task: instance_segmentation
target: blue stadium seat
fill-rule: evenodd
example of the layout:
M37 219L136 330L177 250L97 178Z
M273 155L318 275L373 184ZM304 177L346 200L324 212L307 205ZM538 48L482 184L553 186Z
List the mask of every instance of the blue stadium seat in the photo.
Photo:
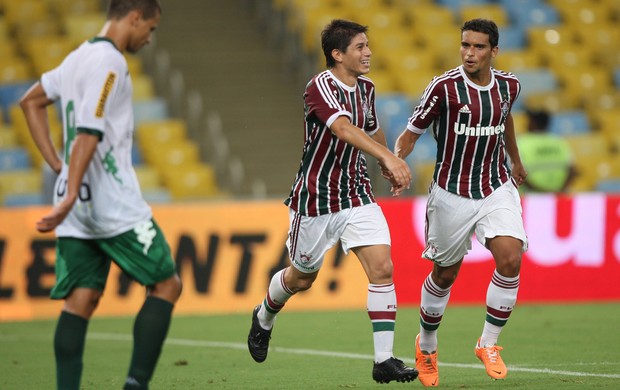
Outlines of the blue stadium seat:
M496 0L506 11L512 23L517 23L517 21L519 10L524 9L541 6L545 3L544 0Z
M554 91L558 89L559 85L558 81L555 75L551 70L542 68L536 69L525 69L514 72L521 83L522 87L521 92L521 101L527 95L535 93Z
M389 95L379 95L376 100L377 115L381 126L386 136L388 147L392 149L397 138L406 126L407 121L413 112L414 104L407 96L400 94L391 94Z
M434 162L436 158L437 149L437 145L436 141L433 137L429 130L420 137L417 141L414 148L413 152L405 160L411 165L421 163Z
M514 24L518 25L524 28L532 26L553 25L557 24L561 22L559 12L553 7L546 4L539 4L537 5L533 4L526 7L520 7L513 10L512 15Z
M620 193L620 179L606 179L608 180L603 180L598 182L596 186L596 191L610 193Z
M500 37L499 40L499 46L502 51L507 50L517 50L522 49L526 46L525 31L521 26L511 25L512 26L500 27L499 30Z
M578 110L573 111L567 111L557 112L552 115L550 119L549 129L550 133L561 135L571 135L587 133L591 131L591 126L587 115L584 111Z
M0 148L0 171L8 171L17 170L28 169L32 167L32 163L30 157L28 153L25 148L19 147L14 147L10 148Z
M0 107L3 113L5 123L10 123L9 110L10 107L18 102L21 97L28 89L34 81L30 82L8 84L0 85Z
M136 126L142 122L147 121L156 121L165 119L169 117L168 107L165 99L161 97L154 97L154 98L143 100L133 102L134 114L134 122Z
M42 205L46 204L44 197L42 193L27 193L23 194L10 194L5 196L3 202L3 206L8 207L23 207L37 205Z
M450 8L454 13L458 13L461 7L465 6L478 5L484 5L492 2L488 0L436 0L436 4Z
M132 165L136 166L144 163L143 154L142 156L141 148L137 144L137 140L134 140L134 141L132 145L131 157L132 161Z
M620 66L619 66L615 68L613 72L614 83L616 87L616 89L620 89Z

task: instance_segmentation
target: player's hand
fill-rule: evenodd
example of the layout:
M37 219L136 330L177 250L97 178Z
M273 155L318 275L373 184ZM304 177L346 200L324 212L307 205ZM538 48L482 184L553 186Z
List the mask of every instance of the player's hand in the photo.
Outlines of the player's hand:
M403 159L399 158L392 154L390 154L384 161L379 163L381 167L382 175L385 178L392 184L391 190L392 196L398 196L406 189L410 188L412 177L408 164Z
M524 183L526 179L528 174L524 167L521 163L513 163L512 171L512 175L516 182L519 186L523 184Z
M65 200L53 208L51 212L43 217L36 223L36 227L38 231L44 233L53 231L66 217L71 210L74 203L66 200Z

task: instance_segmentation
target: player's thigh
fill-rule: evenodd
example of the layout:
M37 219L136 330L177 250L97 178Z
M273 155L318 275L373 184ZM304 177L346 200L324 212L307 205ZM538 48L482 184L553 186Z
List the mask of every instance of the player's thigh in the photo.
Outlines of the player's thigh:
M521 241L521 251L527 250L528 242L526 233L523 225L522 212L519 195L517 190L512 183L508 182L501 187L486 199L479 211L479 218L475 230L477 238L482 245L487 246L487 240L495 237L502 236L512 237Z
M289 216L290 224L288 236L286 244L293 267L304 273L311 273L318 272L322 265L325 253L336 244L345 225L342 212L312 217L301 215L289 208Z
M52 299L61 299L65 298L76 288L84 288L103 291L105 287L110 267L110 258L100 249L95 240L87 240L68 237L58 237L56 247L56 262L55 266L56 282L50 294Z
M466 198L453 194L434 184L428 199L426 211L426 247L423 253L423 257L433 261L442 267L453 265L461 260L471 248L471 237L474 230L477 205L478 200Z
M349 214L347 218L345 227L340 238L343 250L347 254L349 249L363 246L382 245L391 246L391 240L388 224L381 209L376 203L366 205L352 208L348 212ZM389 261L389 249L387 258Z
M100 245L119 266L125 272L140 283L146 286L150 286L170 278L176 273L174 261L168 244L162 231L153 219L139 224L133 229L120 235L111 238L98 240Z

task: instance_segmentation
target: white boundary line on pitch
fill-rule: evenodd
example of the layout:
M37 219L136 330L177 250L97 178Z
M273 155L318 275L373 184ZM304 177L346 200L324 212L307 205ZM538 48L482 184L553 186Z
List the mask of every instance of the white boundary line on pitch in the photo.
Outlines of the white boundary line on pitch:
M306 355L369 360L373 359L373 355L306 349L299 349L280 347L269 347L271 352L301 355ZM166 338L166 344L181 346L236 349L241 350L247 350L247 344L241 343L209 341L171 338ZM594 377L620 379L620 374L605 374L582 372L574 371L530 368L508 365L509 369L514 372L526 372L544 374L584 377ZM132 336L128 335L118 334L98 333L94 332L88 334L88 339L111 341L132 341ZM484 369L484 366L480 364L469 364L438 362L439 366L448 367L480 369ZM406 358L402 360L408 363L414 363L414 359Z

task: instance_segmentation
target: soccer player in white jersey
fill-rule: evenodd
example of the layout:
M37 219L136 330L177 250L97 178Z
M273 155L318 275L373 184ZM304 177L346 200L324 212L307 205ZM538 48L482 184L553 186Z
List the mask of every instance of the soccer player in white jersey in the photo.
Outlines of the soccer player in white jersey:
M385 138L375 114L375 87L371 80L363 76L370 71L371 54L366 33L368 28L353 22L336 19L326 26L321 35L322 46L328 69L318 74L307 84L304 96L305 125L302 160L290 194L284 203L289 206L290 226L287 245L292 265L278 272L273 276L264 301L254 309L248 340L249 352L256 362L266 360L272 329L276 316L291 296L311 287L321 267L325 253L340 240L345 253L352 249L360 261L369 279L367 306L368 314L372 323L375 355L372 375L375 381L385 383L392 381L406 382L416 379L417 371L395 358L392 353L396 307L396 297L392 276L392 263L390 255L390 234L385 218L373 195L363 152L376 157L394 187L394 195L398 194L410 185L411 175L406 162L394 156L386 146Z
M132 136L134 127L132 107L132 85L123 51L136 52L150 41L160 19L161 9L157 0L110 0L107 20L98 36L82 44L65 58L61 65L43 75L20 100L32 137L49 166L58 174L55 190L54 208L37 222L36 228L42 232L55 231L57 237L56 254L56 282L51 294L51 299L65 299L54 336L58 389L80 389L82 362L87 326L105 287L111 259L133 278L148 288L146 299L135 320L133 353L124 389L147 389L169 327L173 307L181 292L181 285L169 247L160 229L153 219L151 209L143 199L131 161ZM64 152L59 156L51 141L45 108L58 100L62 108Z
M420 332L415 341L416 361L420 381L426 386L437 386L439 382L437 363L437 331L449 299L451 287L455 281L465 255L471 247L472 233L492 254L497 265L487 290L486 303L486 319L482 333L475 347L475 354L484 364L488 375L495 379L504 379L508 371L499 354L498 337L516 303L522 254L527 248L527 239L522 220L520 200L517 188L524 180L527 174L521 162L516 141L511 108L520 93L520 84L515 75L491 68L491 61L497 55L499 35L496 24L491 20L475 19L465 22L461 29L461 50L462 65L434 78L425 90L405 129L396 142L395 151L398 156L404 158L411 153L418 138L429 128L438 145L436 167L430 188L426 214L426 247L421 256L434 262L433 269L424 282L421 290Z

